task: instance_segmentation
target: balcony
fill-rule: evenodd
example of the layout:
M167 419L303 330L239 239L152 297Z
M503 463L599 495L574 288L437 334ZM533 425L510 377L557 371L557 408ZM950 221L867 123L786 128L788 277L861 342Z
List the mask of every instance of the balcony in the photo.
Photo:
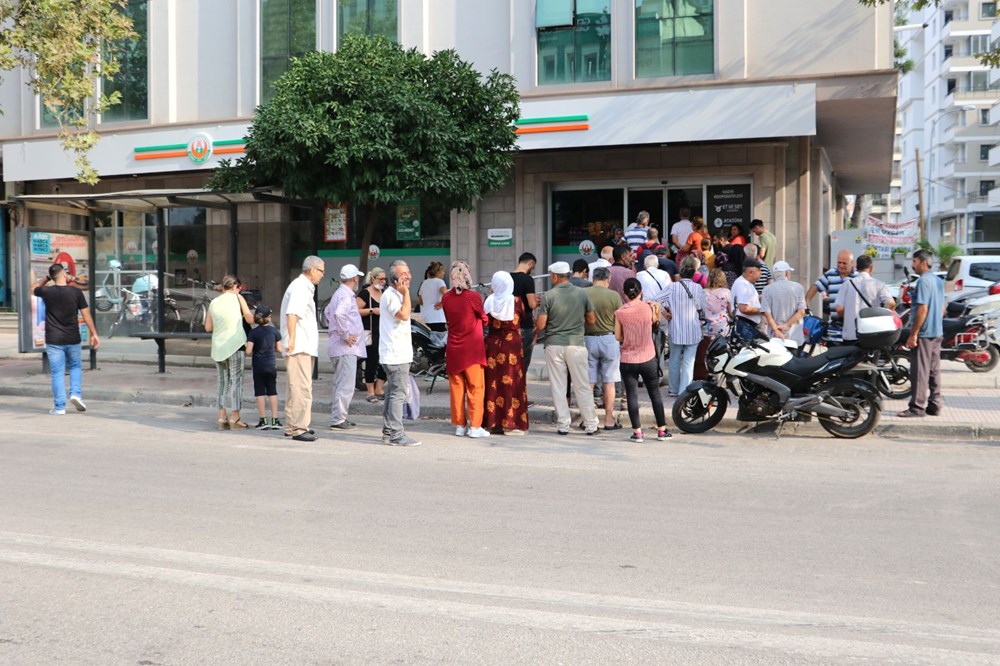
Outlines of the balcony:
M977 68L982 67L978 57L974 55L958 55L956 54L945 60L944 65L949 71L958 72L964 72L969 71L969 68Z
M984 34L989 33L992 27L993 19L981 19L965 16L960 17L956 16L953 20L949 22L943 27L941 40L946 43L958 41L973 34Z
M955 103L986 102L992 102L1000 99L1000 85L991 85L987 87L970 89L962 86L957 87L950 95L951 95Z
M988 202L991 208L1000 208L1000 188L995 188L988 193Z
M990 149L989 154L989 158L987 163L989 167L995 167L1000 166L1000 144Z

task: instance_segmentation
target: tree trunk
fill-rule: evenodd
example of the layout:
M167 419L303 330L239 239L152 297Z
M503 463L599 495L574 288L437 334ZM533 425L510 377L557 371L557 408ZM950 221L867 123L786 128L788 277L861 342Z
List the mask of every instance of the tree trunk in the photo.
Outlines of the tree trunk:
M850 226L853 228L861 228L864 214L864 209L868 207L870 197L867 195L857 194L855 197L855 203L850 222Z
M369 249L378 220L377 213L377 209L375 204L367 204L362 209L363 212L361 221L363 229L358 267L361 272L367 274L368 271Z

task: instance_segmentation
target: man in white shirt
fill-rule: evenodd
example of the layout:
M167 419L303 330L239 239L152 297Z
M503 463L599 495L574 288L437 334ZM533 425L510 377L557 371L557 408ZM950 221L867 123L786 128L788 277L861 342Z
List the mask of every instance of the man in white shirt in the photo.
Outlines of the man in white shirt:
M791 340L801 347L804 341L801 321L805 314L806 304L802 285L789 279L793 269L786 261L779 261L774 264L773 272L774 282L764 287L761 297L762 310L772 337Z
M690 250L687 241L693 230L691 220L690 222L691 210L687 207L681 207L679 211L680 220L673 224L670 231L670 236L672 243L675 248L675 262L680 262L683 258Z
M867 255L860 255L856 261L857 276L846 280L837 293L834 304L834 308L843 321L843 339L845 343L854 343L858 340L857 329L857 317L861 308L881 306L893 310L896 304L884 283L872 276L873 266L873 258Z
M742 275L735 280L731 290L737 322L737 333L747 339L747 333L740 333L741 329L746 330L745 324L741 325L741 319L748 323L754 328L759 329L763 318L759 296L754 285L756 281L760 276L760 263L754 260L745 260Z
M647 302L656 301L658 296L672 283L672 276L666 271L659 268L659 258L654 255L647 255L644 260L643 269L637 273L637 278L642 286L642 299ZM666 341L668 329L668 320L663 316L659 325L654 331L654 342L659 366L659 361L663 356L662 352ZM658 368L662 377L663 368Z
M280 322L288 381L285 417L285 435L299 441L316 441L315 433L309 428L311 421L313 364L318 355L318 324L314 299L315 287L324 276L325 265L321 257L310 255L304 260L301 274L290 283L283 296L280 312Z
M410 399L409 371L413 356L410 327L411 303L410 291L411 275L408 265L403 260L396 260L390 266L387 272L389 286L383 293L380 304L381 315L379 325L379 359L387 377L384 395L382 442L394 446L417 446L422 443L405 435L402 421L404 404Z

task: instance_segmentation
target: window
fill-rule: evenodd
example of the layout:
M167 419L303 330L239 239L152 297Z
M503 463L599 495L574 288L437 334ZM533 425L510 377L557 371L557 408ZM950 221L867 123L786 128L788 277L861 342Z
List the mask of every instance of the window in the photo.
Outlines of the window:
M610 0L536 0L536 12L538 84L550 84L592 81L608 81L611 77L611 46Z
M980 17L985 19L988 18L996 18L996 2L982 2L980 5Z
M979 161L987 161L989 158L989 151L993 146L990 144L984 144L980 145L979 156Z
M995 180L979 180L979 195L983 197L987 196L990 190L994 189L995 184Z
M120 103L111 107L102 114L101 122L110 122L144 120L148 118L148 0L130 0L125 11L132 20L134 32L138 34L138 40L128 40L114 48L119 61L120 69L113 77L102 81L103 95L110 95L117 91L121 96Z
M383 36L394 42L398 40L398 29L397 0L338 0L338 42L347 34L359 34L371 36Z
M989 50L990 35L985 34L983 35L974 35L969 37L969 55L974 56Z
M275 81L288 70L290 58L300 57L316 49L316 0L261 0L261 99L263 103L271 99Z
M990 123L990 113L989 109L983 108L985 109L979 109L979 124L982 126L988 126Z
M948 58L952 57L953 53L953 47L950 43L943 46L943 60L947 60Z
M974 278L991 282L995 282L1000 281L1000 263L995 263L991 262L987 263L974 261L969 265L969 276Z
M957 82L956 79L947 79L946 84L946 96L953 94L957 86Z
M576 247L581 241L588 240L595 241L606 231L618 226L623 228L624 192L622 188L582 190L558 190L552 192L552 236L551 241L554 253L577 252Z
M668 76L678 76L714 73L714 8L712 0L635 0L635 66L637 78Z

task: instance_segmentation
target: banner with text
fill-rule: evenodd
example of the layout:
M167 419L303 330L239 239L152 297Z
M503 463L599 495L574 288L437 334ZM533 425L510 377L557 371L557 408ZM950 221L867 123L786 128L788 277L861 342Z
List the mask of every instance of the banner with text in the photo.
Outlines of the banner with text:
M917 219L898 222L892 222L878 218L874 216L868 216L866 224L866 241L867 245L875 248L879 258L890 258L894 250L902 248L908 250L915 247L917 239Z

